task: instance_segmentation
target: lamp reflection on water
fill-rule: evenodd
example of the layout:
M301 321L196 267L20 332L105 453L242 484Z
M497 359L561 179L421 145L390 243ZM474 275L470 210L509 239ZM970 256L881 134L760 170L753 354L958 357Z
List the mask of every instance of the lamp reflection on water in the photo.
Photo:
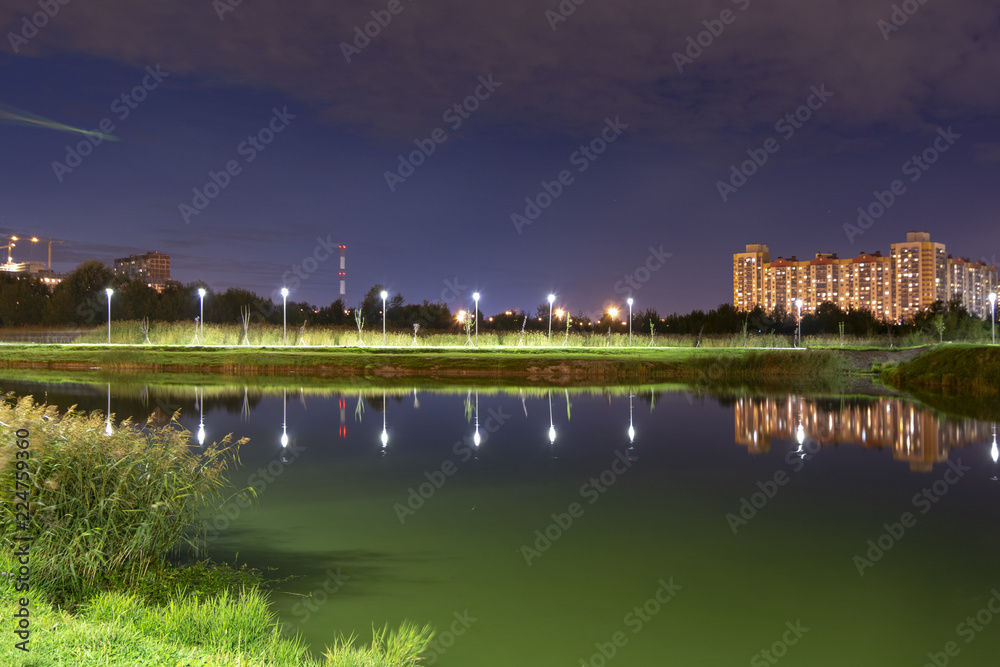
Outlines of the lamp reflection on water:
M387 451L388 435L386 425L386 417L387 409L386 394L383 390L383 427L380 438L381 444L381 450L380 452L383 456Z
M634 446L635 431L633 421L633 401L634 395L630 393L629 396L629 427L627 432L629 439L629 444L627 448L627 455L628 459L634 461L638 459L635 444Z
M111 437L113 433L112 425L111 420L110 401L111 387L109 382L107 385L107 405L106 418L105 433L107 437Z
M554 422L553 417L551 395L551 390L548 393L548 399L550 418L550 427L548 431L548 437L551 445L555 446L554 445L556 438L556 431L554 427Z
M998 447L996 431L996 424L995 421L992 425L992 435L991 458L996 465L1000 459L1000 451ZM995 473L991 479L995 481L999 479Z
M196 403L198 404L199 412L199 426L197 436L199 446L204 446L206 435L204 426L203 409L203 389L199 392L199 388L196 388Z

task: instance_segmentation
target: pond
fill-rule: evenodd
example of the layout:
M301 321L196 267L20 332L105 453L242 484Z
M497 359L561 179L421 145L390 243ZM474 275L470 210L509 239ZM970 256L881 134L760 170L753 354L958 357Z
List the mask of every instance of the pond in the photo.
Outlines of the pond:
M2 387L64 406L105 410L142 420L154 410L161 421L178 408L193 438L212 442L227 433L250 437L232 481L257 488L257 504L249 509L232 500L218 516L206 517L210 555L218 560L246 562L286 581L277 585L274 605L287 629L300 632L318 653L340 633L370 638L372 626L397 625L406 619L436 627L438 635L429 664L493 666L526 665L855 665L992 664L1000 643L1000 574L995 569L1000 552L1000 503L995 424L944 415L874 387L868 396L709 394L660 387L564 388L330 389L312 387L263 390L237 385L52 384L7 379Z

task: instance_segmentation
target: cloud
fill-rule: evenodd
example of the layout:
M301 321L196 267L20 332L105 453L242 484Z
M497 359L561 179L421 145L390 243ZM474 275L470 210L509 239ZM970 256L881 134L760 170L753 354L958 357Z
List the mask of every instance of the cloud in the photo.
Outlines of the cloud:
M544 12L559 3L514 0L498 3L400 1L402 9L348 64L340 47L385 4L356 1L243 2L220 21L211 2L136 3L131 0L93 0L67 4L17 58L76 52L141 66L156 62L197 86L235 85L278 92L309 105L325 122L348 126L371 137L409 141L442 124L441 112L470 94L478 76L492 73L504 85L476 115L468 130L510 133L525 136L590 135L606 115L618 115L632 124L633 133L653 142L696 144L757 135L803 100L811 84L825 84L838 95L829 112L818 123L826 134L849 141L883 123L902 130L925 129L957 117L992 115L1000 102L1000 88L983 83L996 79L1000 52L997 26L1000 8L993 0L965 0L925 4L886 40L876 22L890 17L891 3L850 0L835 2L772 1L663 2L651 0L591 0L552 30ZM725 11L736 17L680 74L673 57ZM33 0L19 0L0 10L0 25L15 30L21 16L38 10Z

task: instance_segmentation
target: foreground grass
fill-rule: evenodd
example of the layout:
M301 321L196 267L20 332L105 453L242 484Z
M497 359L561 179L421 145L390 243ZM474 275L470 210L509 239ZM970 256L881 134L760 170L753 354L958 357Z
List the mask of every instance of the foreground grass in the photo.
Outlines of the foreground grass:
M352 640L339 639L320 659L313 658L298 636L285 637L255 573L205 562L180 567L169 557L201 523L202 511L218 511L226 466L234 457L226 442L191 453L188 432L175 425L163 429L139 428L127 421L115 423L98 414L62 413L24 397L14 402L9 396L0 401L0 484L4 490L0 508L0 609L5 640L0 647L0 665L250 665L406 667L417 664L433 633L408 624L396 632L378 631L371 647L356 646ZM30 600L31 654L15 648L14 612L21 598ZM22 536L31 537L28 563L14 563L14 550ZM13 571L27 577L28 591L20 590Z
M91 598L75 614L62 610L36 594L31 596L31 636L28 653L16 648L10 632L0 649L0 664L36 667L62 666L85 667L111 666L194 667L416 667L432 636L431 630L405 623L397 632L379 631L370 646L360 646L350 639L339 639L319 657L313 657L297 635L286 637L263 592L252 588L202 599L193 594L176 597L161 605L152 605L131 593L103 592ZM0 583L4 593L0 611L4 619L12 619L18 595L14 594L11 583Z

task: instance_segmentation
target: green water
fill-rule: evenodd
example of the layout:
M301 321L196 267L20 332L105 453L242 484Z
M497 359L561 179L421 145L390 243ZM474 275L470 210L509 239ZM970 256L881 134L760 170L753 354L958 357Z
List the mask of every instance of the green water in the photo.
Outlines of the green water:
M317 652L341 633L370 637L371 627L410 620L435 626L439 635L429 665L921 665L945 658L953 665L993 665L1000 645L1000 622L988 608L994 587L1000 590L1000 483L991 453L994 425L940 415L898 398L741 397L722 400L634 388L633 396L531 392L478 392L480 445L475 447L476 392L371 392L359 397L294 393L255 396L242 416L242 388L232 396L180 401L192 432L203 422L209 440L230 432L250 437L235 482L258 485L259 505L253 509L227 508L231 518L211 517L210 554L221 560L238 559L293 579L276 585L275 606L288 630L301 632ZM112 410L139 412L135 396L111 387ZM105 394L91 390L88 399L99 404ZM866 554L879 539L888 550ZM913 520L894 528L906 511ZM955 657L941 654L949 641ZM280 445L283 423L289 447Z

